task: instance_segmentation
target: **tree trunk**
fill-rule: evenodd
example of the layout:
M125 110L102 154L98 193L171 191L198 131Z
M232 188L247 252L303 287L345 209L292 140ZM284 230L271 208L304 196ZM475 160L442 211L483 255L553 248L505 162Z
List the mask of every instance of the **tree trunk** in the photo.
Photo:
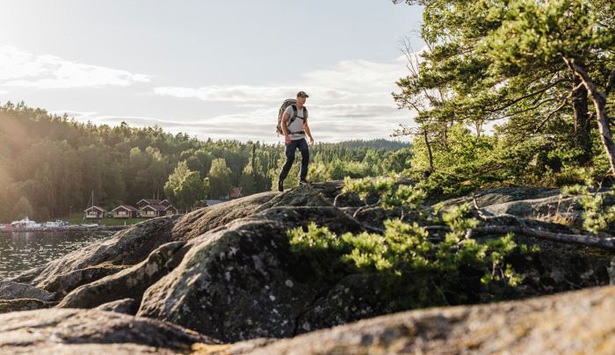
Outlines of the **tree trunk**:
M583 81L576 75L574 75L574 87L576 90L573 94L574 124L575 134L575 146L583 151L583 153L578 162L583 165L587 163L592 158L591 128L588 110L588 90L584 85L580 85Z
M593 104L596 110L596 113L601 140L607 156L611 169L611 173L615 175L615 146L609 124L609 119L606 106L606 98L605 94L598 91L595 85L587 73L584 66L576 63L571 59L564 58L564 60L568 65L582 81L585 87L591 95Z
M433 161L433 157L431 147L428 138L427 130L425 129L423 129L424 138L428 153L429 163L429 174L433 173L434 172Z
M611 172L615 174L615 147L609 125L609 120L606 109L606 99L602 93L597 92L596 91L597 95L592 95L592 100L596 109L599 130L601 135L601 139L609 160Z

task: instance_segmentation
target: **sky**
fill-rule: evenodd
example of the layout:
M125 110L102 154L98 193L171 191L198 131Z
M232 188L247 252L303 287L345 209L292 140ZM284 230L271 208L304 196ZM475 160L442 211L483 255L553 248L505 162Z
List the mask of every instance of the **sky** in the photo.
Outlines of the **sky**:
M242 141L281 142L283 138L276 135L277 111L284 99L294 97L300 89L311 95L306 104L310 113L309 125L316 142L336 142L354 139L388 138L400 124L412 125L412 112L406 109L399 110L390 93L398 91L395 81L408 73L401 43L408 40L415 52L424 47L419 35L422 18L422 8L383 0L246 0L225 1L192 0L0 0L0 103L24 100L28 106L44 108L52 113L68 115L78 121L99 124L118 125L123 121L134 127L157 125L172 133L185 132L200 139L236 139Z

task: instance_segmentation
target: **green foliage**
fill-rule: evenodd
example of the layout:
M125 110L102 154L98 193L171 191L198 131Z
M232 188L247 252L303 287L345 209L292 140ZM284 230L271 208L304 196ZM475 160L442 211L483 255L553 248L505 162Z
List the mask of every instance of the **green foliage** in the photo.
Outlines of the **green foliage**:
M565 187L562 191L563 196L575 196L583 209L583 228L596 234L608 228L615 220L615 205L613 205L606 207L604 202L605 198L613 198L615 195L614 191L599 192L591 193L589 190L588 186L576 185Z
M208 198L210 194L210 182L208 177L205 177L203 180L203 194L204 198Z
M598 0L583 1L579 0L536 1L532 0L481 0L469 2L457 1L410 0L402 2L424 6L422 34L428 49L417 55L408 55L410 74L397 82L401 91L393 95L399 105L417 112L418 129L401 132L415 136L410 176L420 177L427 171L437 175L433 188L446 193L460 194L477 187L492 184L532 184L558 186L581 182L585 168L591 167L596 177L610 170L605 148L600 142L595 122L590 118L592 99L572 69L571 63L583 69L599 90L606 91L615 61L615 6L613 2ZM488 138L482 131L484 127L492 126L495 134ZM605 95L609 111L613 108L611 97ZM428 156L428 145L432 149L433 167Z
M311 161L309 165L308 178L311 182L320 182L334 180L342 180L348 177L352 178L373 177L384 174L400 172L408 166L411 154L410 149L405 148L395 151L382 149L360 148L348 148L357 146L358 141L352 141L351 145L343 142L338 145L328 144L318 144L310 148ZM297 186L301 159L300 154L297 150L294 163L284 183L285 188ZM285 161L283 154L269 173L273 178L272 188L277 189L277 177ZM380 140L376 140L374 144L378 146L384 145Z
M173 190L174 194L177 200L177 207L186 210L193 206L195 202L204 198L203 189L203 184L200 177L200 173L196 171L190 171L180 183L180 185Z
M423 184L417 184L413 186L404 185L396 183L397 177L384 177L353 179L347 177L342 191L346 193L352 192L358 194L360 198L364 200L370 196L380 196L381 205L386 209L389 210L395 207L399 207L403 205L407 206L411 209L417 209L426 196L425 191L421 188Z
M443 215L443 220L452 230L445 235L444 240L433 240L425 228L416 223L409 224L397 219L385 221L385 229L383 235L363 232L355 235L347 232L341 236L331 232L327 227L320 227L311 222L306 231L299 227L288 231L292 251L308 260L319 278L328 281L335 281L350 273L358 273L381 276L383 293L390 295L399 308L421 307L463 303L470 294L477 293L489 290L516 286L524 279L505 261L513 252L530 252L527 247L519 248L511 234L481 243L469 237L468 231L478 226L478 220L466 217L470 207L466 205L454 209ZM480 276L475 280L464 279L464 275L472 275L468 270L475 270ZM428 294L426 290L432 290L437 294Z
M615 30L608 24L612 20L615 7L612 3L599 1L557 0L542 2L531 0L519 0L510 2L508 7L492 13L491 17L498 17L504 21L498 30L491 34L484 43L488 47L487 52L495 61L494 65L503 67L502 70L509 71L527 67L533 65L560 61L564 58L582 58L586 60L600 59L600 52L611 50L615 44ZM516 41L509 41L513 37Z
M599 137L594 137L594 151L598 152L592 159L592 166L579 165L579 157L584 154L582 150L570 146L569 142L559 140L554 137L531 137L523 139L497 131L493 136L477 136L461 125L454 125L449 129L447 147L432 146L434 170L426 179L424 175L429 165L426 147L423 141L417 140L413 146L413 153L409 168L405 170L404 174L414 180L418 181L428 196L450 195L455 196L466 194L479 188L487 188L495 186L527 185L560 187L572 184L583 183L587 178L599 181L610 175L610 168L605 155L600 149Z
M190 170L185 160L178 163L178 164L173 173L169 175L169 179L164 187L165 194L174 205L183 210L186 210L193 206L195 202L204 198L203 187L199 172Z
M227 167L225 159L216 159L212 161L211 168L208 175L209 179L210 187L210 195L215 198L223 198L228 195L232 186L231 183L231 179L232 173L231 169Z

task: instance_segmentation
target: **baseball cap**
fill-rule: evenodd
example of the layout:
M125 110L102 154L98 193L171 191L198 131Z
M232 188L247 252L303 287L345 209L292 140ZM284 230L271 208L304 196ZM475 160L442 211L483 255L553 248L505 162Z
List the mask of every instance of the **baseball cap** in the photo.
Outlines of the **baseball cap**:
M299 91L296 96L299 97L304 97L308 98L310 96L305 92L303 91Z

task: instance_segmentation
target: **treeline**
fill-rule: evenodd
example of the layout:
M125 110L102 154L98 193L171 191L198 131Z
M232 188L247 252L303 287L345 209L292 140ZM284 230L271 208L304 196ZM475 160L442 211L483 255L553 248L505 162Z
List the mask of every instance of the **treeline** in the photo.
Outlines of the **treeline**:
M93 190L95 204L109 210L120 204L134 204L142 198L167 198L180 210L187 210L207 199L218 199L227 197L232 187L241 187L244 195L270 190L284 161L283 146L257 142L219 141L201 141L184 133L171 134L158 127L135 128L123 123L119 126L97 125L77 122L65 116L52 115L43 109L27 107L23 102L16 104L9 102L0 107L0 220L5 222L27 216L39 220L62 217L72 212L81 212L88 204ZM310 181L342 179L346 176L358 177L373 176L387 172L399 172L405 168L410 155L409 147L401 143L381 141L355 141L341 144L316 144L311 150ZM289 187L297 183L298 159L284 186Z

